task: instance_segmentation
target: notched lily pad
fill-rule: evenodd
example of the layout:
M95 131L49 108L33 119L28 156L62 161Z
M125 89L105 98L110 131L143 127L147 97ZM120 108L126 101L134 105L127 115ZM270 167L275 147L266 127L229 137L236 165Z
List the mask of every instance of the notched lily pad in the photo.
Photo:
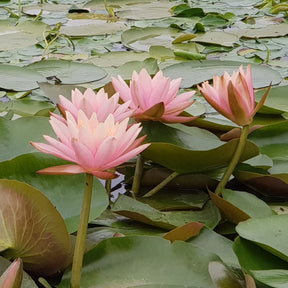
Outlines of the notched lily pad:
M23 261L25 270L29 271L34 275L48 276L59 272L67 263L70 256L71 250L70 238L64 221L57 210L45 195L28 184L13 180L5 180L0 180L0 196L1 200L0 205L1 216L0 229L0 247L2 255L9 259L14 259L20 257Z
M86 83L99 80L105 77L107 74L105 70L92 64L88 64L69 61L50 59L52 60L44 60L30 64L31 65L25 66L29 69L38 73L42 75L47 79L55 77L61 84L73 84ZM39 81L44 83L45 81Z
M35 89L39 88L37 82L42 82L46 81L45 77L44 77L39 73L36 71L29 70L25 67L15 66L17 65L0 64L0 86L1 88L6 90L21 91L26 91Z

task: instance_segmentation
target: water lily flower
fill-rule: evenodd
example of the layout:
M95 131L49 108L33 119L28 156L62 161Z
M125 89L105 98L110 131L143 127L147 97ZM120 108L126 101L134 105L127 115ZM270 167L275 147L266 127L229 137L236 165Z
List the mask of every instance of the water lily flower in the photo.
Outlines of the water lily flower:
M60 103L58 107L61 113L65 116L65 111L69 111L73 115L75 119L77 119L79 110L82 110L86 115L89 119L93 113L96 113L98 121L103 122L107 118L109 114L113 114L115 122L120 121L132 115L133 111L129 108L130 102L125 103L121 104L118 103L119 99L119 94L115 93L110 99L107 94L102 87L96 94L91 88L87 88L83 93L78 89L72 90L71 101L65 97L61 95L59 97Z
M209 104L221 114L235 123L240 126L250 125L254 116L263 105L268 95L269 89L266 92L255 108L255 96L253 87L251 65L248 65L246 71L244 71L242 64L236 73L234 71L231 77L226 71L221 77L215 75L213 78L213 87L206 81L202 83L202 87L197 86L199 90Z
M159 121L169 123L182 123L190 121L198 117L189 117L179 116L183 111L194 103L191 99L195 93L195 91L191 91L177 95L181 82L181 78L172 80L168 77L164 77L162 71L160 71L152 78L146 70L142 69L139 74L134 71L132 77L129 87L123 79L119 75L117 79L112 76L112 84L114 88L120 95L120 97L124 102L131 101L130 108L135 110L133 117L138 121L148 120Z
M19 258L14 260L0 278L0 287L3 288L20 288L22 284L23 272L23 263L21 259Z
M53 115L50 116L50 123L59 140L46 135L42 136L49 144L30 142L34 147L41 151L75 163L65 165L50 167L37 171L41 174L71 174L88 173L102 179L111 179L117 176L112 169L136 156L149 146L149 144L144 144L140 145L146 136L136 139L142 129L139 124L128 125L129 117L119 122L115 121L113 114L110 114L104 122L100 122L96 113L93 113L90 118L80 109L76 120L70 111L66 111L66 120L64 121Z

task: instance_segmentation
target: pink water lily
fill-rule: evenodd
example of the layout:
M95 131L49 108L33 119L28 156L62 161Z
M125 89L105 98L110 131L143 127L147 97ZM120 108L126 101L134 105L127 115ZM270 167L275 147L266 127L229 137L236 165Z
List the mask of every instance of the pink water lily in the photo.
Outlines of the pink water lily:
M268 95L269 88L255 108L255 97L252 78L251 65L248 66L245 72L242 65L241 65L237 72L233 72L232 77L226 72L220 77L215 75L213 78L213 87L206 80L201 86L197 86L200 92L211 106L220 113L232 121L240 126L250 125L254 116L263 105Z
M75 163L65 165L46 168L37 172L44 174L70 174L87 173L92 174L101 179L111 179L117 176L111 169L129 160L147 148L150 144L144 144L140 145L146 136L136 139L142 129L138 123L128 126L129 117L119 122L115 121L113 114L109 114L106 120L101 123L98 119L98 115L94 112L90 118L81 110L79 110L77 120L68 110L66 113L66 120L64 121L52 114L50 118L50 123L59 140L46 135L42 136L49 144L30 142L34 147L41 151Z
M59 96L60 104L58 107L61 112L65 118L65 111L69 111L73 115L75 119L77 119L79 110L82 110L86 115L89 119L93 113L96 113L98 121L103 122L107 118L109 114L113 114L115 121L120 121L132 115L133 111L129 108L130 102L119 104L119 94L115 93L110 99L107 94L102 87L96 94L91 88L87 88L82 94L79 89L72 90L71 101L65 97L61 95Z
M126 83L119 75L117 79L112 77L112 83L115 90L120 93L120 98L125 102L131 101L130 108L135 110L133 117L138 121L148 120L159 121L169 123L181 123L191 121L197 117L191 117L179 116L183 111L194 103L191 99L194 95L196 91L191 91L177 95L181 82L181 78L172 80L168 77L164 77L162 71L160 71L152 78L146 70L142 69L140 73L133 71L132 79L129 87Z

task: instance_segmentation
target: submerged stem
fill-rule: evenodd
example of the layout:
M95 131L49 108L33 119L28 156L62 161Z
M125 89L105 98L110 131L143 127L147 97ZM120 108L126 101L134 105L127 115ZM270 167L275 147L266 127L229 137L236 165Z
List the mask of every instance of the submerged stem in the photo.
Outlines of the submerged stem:
M227 183L235 168L238 163L241 156L245 147L246 142L249 130L249 125L246 125L242 127L241 135L235 152L228 167L227 168L224 174L215 191L215 194L219 196L220 194L221 196L222 189L224 189Z
M87 173L86 176L82 207L79 224L79 228L77 234L74 253L73 259L72 270L71 284L71 288L80 288L81 275L82 269L83 259L85 247L85 243L89 218L91 202L92 197L93 179L93 175Z
M155 187L143 196L144 197L150 197L152 196L164 187L170 182L178 176L179 174L178 172L174 172L171 174Z

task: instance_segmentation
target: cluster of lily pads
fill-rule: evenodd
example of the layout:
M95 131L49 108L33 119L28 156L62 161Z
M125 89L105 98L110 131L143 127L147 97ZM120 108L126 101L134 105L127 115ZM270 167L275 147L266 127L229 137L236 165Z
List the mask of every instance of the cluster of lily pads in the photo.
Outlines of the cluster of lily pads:
M74 275L81 275L81 287L237 287L285 287L288 278L287 223L288 160L287 87L287 3L283 1L204 1L182 2L121 0L117 5L111 1L75 1L56 3L21 1L2 1L0 13L0 94L1 98L0 183L0 263L0 287L70 287L77 287ZM91 202L84 208L89 226L81 225L85 235L78 228L85 181L92 190ZM77 233L85 240L85 251L79 252L84 246L75 238ZM252 70L254 92L248 63ZM101 153L92 150L101 146ZM48 143L43 144L43 134ZM14 258L14 263L4 272ZM84 252L83 267L81 257Z

